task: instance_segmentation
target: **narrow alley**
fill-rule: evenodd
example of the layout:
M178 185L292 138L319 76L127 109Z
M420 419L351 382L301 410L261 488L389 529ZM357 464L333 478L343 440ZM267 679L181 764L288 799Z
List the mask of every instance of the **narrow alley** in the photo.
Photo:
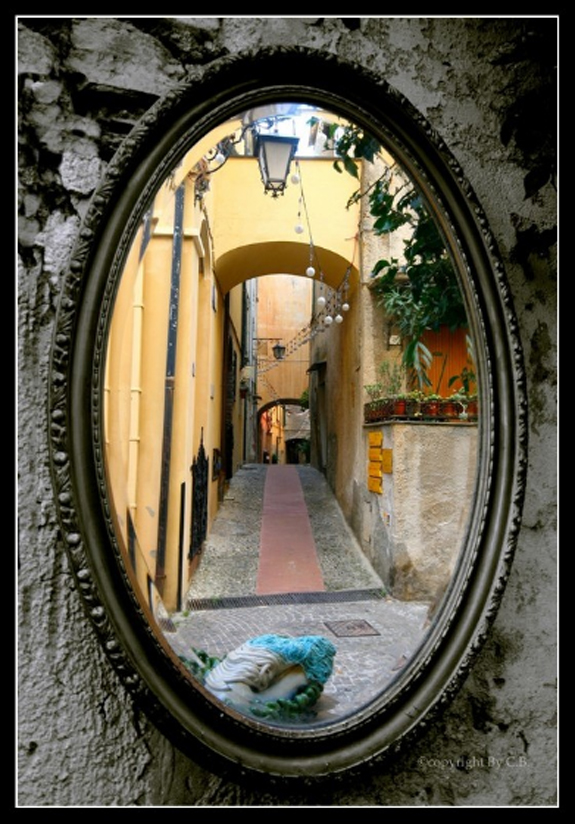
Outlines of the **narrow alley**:
M323 590L330 592L342 590L383 589L382 583L362 553L324 476L309 465L287 465L245 464L233 477L206 542L198 569L188 592L188 605L199 599L245 596L275 592L300 592L308 590Z

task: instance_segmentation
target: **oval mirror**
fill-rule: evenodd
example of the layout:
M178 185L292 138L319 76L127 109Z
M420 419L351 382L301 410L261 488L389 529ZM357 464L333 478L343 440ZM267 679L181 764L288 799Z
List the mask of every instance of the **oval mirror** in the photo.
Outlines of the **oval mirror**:
M62 528L78 584L107 653L135 698L178 747L217 771L312 781L379 760L398 747L451 696L466 673L493 616L507 576L521 512L524 425L521 360L503 274L484 217L456 162L408 103L363 69L306 52L273 50L216 62L201 78L161 100L119 150L93 203L63 292L53 353L52 460Z

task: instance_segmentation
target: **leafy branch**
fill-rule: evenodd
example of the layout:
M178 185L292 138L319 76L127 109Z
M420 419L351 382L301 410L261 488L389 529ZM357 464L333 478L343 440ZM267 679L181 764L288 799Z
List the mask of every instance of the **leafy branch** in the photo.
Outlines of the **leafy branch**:
M358 189L348 201L348 206L367 196L375 234L381 236L406 228L408 233L404 241L403 259L378 260L372 271L372 290L388 313L395 318L401 335L407 342L403 355L403 363L421 387L431 385L427 374L433 357L422 339L426 330L437 330L445 324L452 330L467 326L466 314L455 270L442 237L413 182L404 179L400 186L392 185L390 170L386 169L364 192ZM358 179L357 159L373 162L380 149L376 141L356 126L348 126L334 143L337 159L333 164L338 172L346 171Z

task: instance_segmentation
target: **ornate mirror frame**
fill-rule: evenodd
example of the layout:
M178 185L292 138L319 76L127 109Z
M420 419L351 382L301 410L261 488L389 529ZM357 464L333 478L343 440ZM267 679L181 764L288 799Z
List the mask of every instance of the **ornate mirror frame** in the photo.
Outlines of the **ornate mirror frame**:
M52 476L62 535L81 597L110 662L135 701L170 740L193 759L225 775L311 782L380 762L416 735L449 701L460 686L489 630L509 573L521 517L526 459L526 409L522 356L506 277L481 207L448 148L407 100L371 72L330 55L295 49L267 49L214 62L156 104L129 135L109 165L106 177L91 203L63 286L53 345L50 394ZM419 186L442 231L458 268L477 350L477 370L482 392L478 482L470 525L451 587L424 643L404 674L373 703L338 723L309 730L270 727L219 707L183 670L135 594L121 560L108 496L102 444L102 385L106 339L118 278L145 206L186 150L220 123L248 108L282 100L314 103L371 131L395 156Z

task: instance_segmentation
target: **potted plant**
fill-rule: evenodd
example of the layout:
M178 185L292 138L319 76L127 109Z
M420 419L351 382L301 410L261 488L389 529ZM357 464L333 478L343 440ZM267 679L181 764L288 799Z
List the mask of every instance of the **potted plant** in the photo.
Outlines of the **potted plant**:
M477 394L472 394L468 396L467 414L470 420L477 420L478 414L478 398Z
M405 376L405 368L399 363L392 363L383 360L378 369L378 374L380 379L373 383L365 385L364 388L370 400L364 407L364 422L374 422L397 416L406 417L406 411L405 396L400 394L403 387ZM396 409L396 400L400 402Z
M421 418L422 412L421 408L422 402L425 397L425 395L423 391L419 389L410 391L406 396L407 400L407 416L411 419L417 419Z
M433 393L425 395L422 401L421 408L422 416L425 418L437 418L440 413L440 404L442 399L440 395L439 395Z
M371 401L379 400L382 396L383 388L381 383L377 381L377 383L365 385L364 388Z
M384 403L382 397L383 388L381 383L375 382L377 383L365 385L364 388L370 400L364 405L364 420L366 423L370 422L374 422L381 419L383 412Z
M474 370L466 366L464 366L459 375L452 376L449 380L449 386L452 386L456 381L460 381L461 387L455 394L459 403L465 408L459 412L459 417L467 419L476 420L478 411L477 400L477 393L474 388L476 385L476 376Z
M392 415L395 417L407 418L408 414L408 410L409 394L398 394L390 399L392 408Z
M365 423L370 423L372 421L377 420L377 403L381 395L381 384L377 383L370 383L363 387L367 394L369 401L363 406L364 416Z
M475 385L476 381L476 376L474 371L466 366L462 369L460 374L452 376L449 380L448 385L450 388L458 379L461 383L461 389L457 391L468 396L472 393L472 384Z
M398 417L405 418L407 413L407 401L406 396L403 392L405 380L405 368L401 363L397 362L383 361L380 365L378 371L382 388L382 394L385 400L384 413L385 417Z
M464 410L464 406L461 400L461 395L455 392L454 394L442 399L441 404L441 416L448 420L458 419Z

